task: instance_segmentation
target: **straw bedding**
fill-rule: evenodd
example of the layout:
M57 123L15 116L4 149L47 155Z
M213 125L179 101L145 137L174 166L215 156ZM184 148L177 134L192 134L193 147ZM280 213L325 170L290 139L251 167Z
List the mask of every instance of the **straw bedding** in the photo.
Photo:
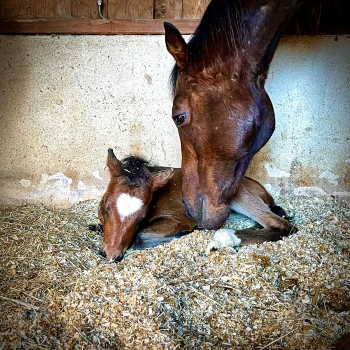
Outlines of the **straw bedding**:
M214 231L196 231L166 245L143 251L130 251L121 263L110 263L97 254L103 238L97 233L88 231L88 224L97 223L97 201L89 201L64 210L32 205L2 208L0 228L0 349L308 349L330 349L337 340L350 331L350 275L349 271L350 235L350 213L348 205L333 198L300 198L291 197L276 199L290 215L294 213L299 232L279 242L243 247L238 252L229 248L213 252L207 257L204 252ZM247 225L247 220L231 218L227 224L228 228Z

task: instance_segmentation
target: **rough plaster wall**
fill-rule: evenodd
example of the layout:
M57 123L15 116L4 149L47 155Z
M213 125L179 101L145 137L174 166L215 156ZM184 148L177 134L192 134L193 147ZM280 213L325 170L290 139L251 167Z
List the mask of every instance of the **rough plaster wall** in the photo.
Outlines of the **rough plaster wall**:
M113 147L118 157L134 154L143 156L152 161L164 164L180 164L179 142L176 129L171 119L171 101L167 86L169 73L173 63L165 49L163 40L157 36L4 36L0 38L1 106L1 179L2 201L23 200L42 200L46 202L74 202L102 195L109 175L105 168L107 149Z
M105 162L108 147L114 148L118 157L134 154L146 157L154 163L180 167L181 158L179 142L176 129L171 120L171 100L167 86L173 60L164 47L164 36L0 36L0 145L1 149L0 190L0 203L15 203L37 201L59 205L67 205L102 195L108 180ZM350 38L340 36L336 42L333 37L319 36L315 37L284 38L279 46L272 64L267 86L276 111L277 128L271 140L255 158L248 173L263 183L274 193L292 192L296 194L323 193L349 195L350 187Z
M278 48L271 67L266 87L274 106L276 117L276 129L271 139L255 158L251 165L248 173L263 182L267 188L276 193L293 193L297 195L330 194L345 197L350 197L350 37L319 36L315 37L290 37L284 38Z

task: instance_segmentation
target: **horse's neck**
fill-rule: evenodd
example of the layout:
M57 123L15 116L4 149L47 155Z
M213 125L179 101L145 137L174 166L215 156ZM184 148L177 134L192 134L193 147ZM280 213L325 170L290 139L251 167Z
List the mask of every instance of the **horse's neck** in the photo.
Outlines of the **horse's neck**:
M206 37L206 48L207 52L203 56L205 66L217 65L216 61L222 61L227 62L232 73L238 75L244 71L250 70L254 74L261 76L266 80L266 74L283 30L297 9L304 0L270 0L266 2L265 0L259 0L247 2L241 1L241 8L237 8L237 2L227 0L225 5L218 10L216 9L224 3L221 1L212 0L207 9L208 12L215 10L225 17L219 22L212 16L204 14L202 22L199 28L202 26L202 31ZM194 47L205 39L201 35L201 30L199 30L197 39L192 39ZM204 27L209 26L214 27L214 34L207 36ZM204 20L207 19L208 23Z

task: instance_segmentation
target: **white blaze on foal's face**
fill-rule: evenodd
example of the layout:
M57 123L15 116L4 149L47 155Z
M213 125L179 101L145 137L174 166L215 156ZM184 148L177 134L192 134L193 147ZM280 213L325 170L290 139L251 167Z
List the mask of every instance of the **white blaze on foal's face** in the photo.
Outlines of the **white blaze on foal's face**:
M118 196L116 203L116 206L122 222L124 221L124 219L132 215L142 208L143 204L143 202L140 198L131 196L127 193L123 193Z

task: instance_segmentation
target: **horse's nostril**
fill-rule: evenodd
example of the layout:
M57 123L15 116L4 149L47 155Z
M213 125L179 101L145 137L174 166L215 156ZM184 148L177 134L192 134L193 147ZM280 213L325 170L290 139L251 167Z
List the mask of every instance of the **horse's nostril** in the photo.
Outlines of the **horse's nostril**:
M123 258L124 257L123 253L119 254L114 260L114 262L120 262Z
M206 206L205 208L206 197L205 195L201 193L196 197L195 204L195 210L197 217L198 221L203 222L201 221L205 220L206 214Z
M184 205L185 209L185 212L187 216L191 219L193 219L193 217L191 213L190 206L190 205L187 199L183 199L182 201Z
M106 254L105 251L101 250L99 251L99 255L100 255L105 258L106 258Z

